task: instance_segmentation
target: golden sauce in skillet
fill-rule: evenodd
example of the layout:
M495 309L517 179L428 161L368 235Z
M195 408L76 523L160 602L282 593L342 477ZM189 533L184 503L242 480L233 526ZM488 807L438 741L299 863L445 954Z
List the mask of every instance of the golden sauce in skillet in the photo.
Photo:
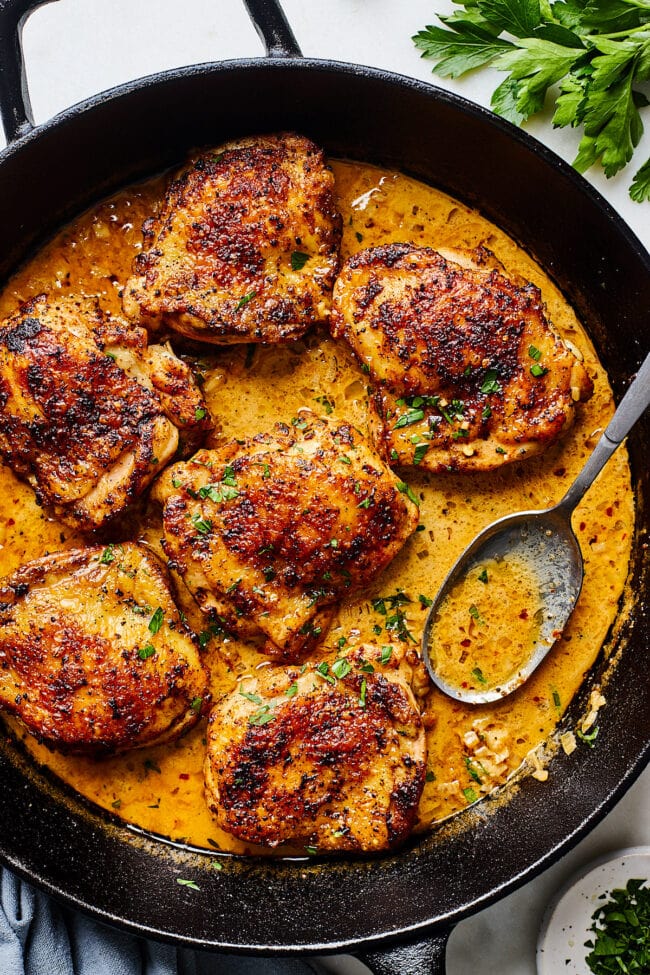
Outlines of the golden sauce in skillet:
M365 165L334 162L344 226L343 258L361 248L393 241L409 241L444 251L470 251L481 245L492 250L510 276L520 275L540 286L554 327L581 351L596 387L591 401L578 407L576 422L565 440L541 456L484 475L433 475L410 469L403 474L420 500L422 529L411 537L400 554L370 589L346 598L325 638L322 653L368 641L387 643L386 621L396 611L402 615L401 628L418 646L429 603L456 557L484 525L512 511L547 507L559 500L585 461L613 411L612 393L592 346L563 297L531 258L478 213L437 191L404 176ZM466 707L431 689L424 703L429 752L427 780L420 808L420 829L457 811L506 780L531 750L549 736L596 656L616 615L627 573L634 516L633 495L625 450L619 450L575 513L574 524L585 559L585 582L578 606L560 641L523 689L494 705ZM346 347L319 331L292 345L276 347L206 348L198 361L208 402L218 424L212 441L252 435L306 407L367 429L366 380ZM250 848L216 829L203 796L204 723L176 743L99 761L56 754L41 746L14 721L8 721L34 756L88 798L137 826L200 846L242 852ZM140 228L164 188L159 178L119 194L74 222L12 279L0 297L0 318L7 316L19 302L41 292L97 295L105 309L120 315L120 291L142 242ZM0 466L0 575L4 576L24 562L49 552L84 544L84 539L46 515L35 503L32 491ZM213 639L204 650L215 698L229 691L246 674L267 662L244 644L232 639L218 645ZM143 537L160 552L161 514L152 506L113 528L111 538ZM495 580L481 586L481 612L487 616L504 597ZM197 631L203 628L199 613L183 605ZM411 601L391 601L399 589ZM534 617L535 606L516 606ZM476 665L470 656L464 663L471 671Z

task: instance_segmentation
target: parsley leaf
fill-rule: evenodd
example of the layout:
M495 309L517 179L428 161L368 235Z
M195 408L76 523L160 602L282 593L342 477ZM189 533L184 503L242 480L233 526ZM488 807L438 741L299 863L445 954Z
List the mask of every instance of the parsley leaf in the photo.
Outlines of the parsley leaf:
M638 85L650 80L650 4L644 0L458 0L459 10L450 16L439 16L444 27L427 27L413 37L414 44L433 64L433 71L442 76L456 78L469 71L490 65L507 75L495 90L490 101L494 111L518 126L543 109L550 92L555 105L552 126L584 129L573 165L580 173L599 163L609 178L628 165L644 131L640 112L650 103ZM636 172L629 193L637 203L650 199L650 159Z

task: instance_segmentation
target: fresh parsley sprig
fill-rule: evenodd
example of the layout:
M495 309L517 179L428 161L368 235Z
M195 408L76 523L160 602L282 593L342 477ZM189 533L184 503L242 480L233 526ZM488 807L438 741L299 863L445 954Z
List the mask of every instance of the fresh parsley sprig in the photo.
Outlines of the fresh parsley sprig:
M582 127L583 134L573 166L582 173L598 162L609 178L628 165L644 131L640 111L650 103L639 86L650 80L650 0L456 0L463 9L439 18L446 27L428 26L412 38L423 57L435 61L433 71L443 77L456 78L471 70L489 65L507 74L505 79L492 94L491 105L496 113L518 125L543 108L549 88L556 85L554 127ZM650 200L650 158L635 174L629 192L636 202Z

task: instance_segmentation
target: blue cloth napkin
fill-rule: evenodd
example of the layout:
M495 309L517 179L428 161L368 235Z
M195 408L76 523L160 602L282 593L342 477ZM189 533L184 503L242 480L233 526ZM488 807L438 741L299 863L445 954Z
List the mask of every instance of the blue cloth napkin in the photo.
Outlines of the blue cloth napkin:
M4 869L1 880L0 943L0 975L312 975L322 971L315 963L294 959L267 959L198 952L148 941L105 926L60 906Z

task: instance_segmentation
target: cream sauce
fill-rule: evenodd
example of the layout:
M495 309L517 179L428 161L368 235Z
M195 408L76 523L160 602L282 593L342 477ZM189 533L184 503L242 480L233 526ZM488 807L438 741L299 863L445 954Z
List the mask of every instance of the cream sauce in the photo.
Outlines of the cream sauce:
M396 173L358 164L334 162L339 202L344 221L343 258L363 247L394 241L409 241L447 251L472 250L481 244L493 251L510 276L519 275L539 285L556 330L581 350L596 388L592 400L578 408L576 422L566 439L543 455L489 474L461 475L406 471L404 475L420 500L421 527L373 586L344 600L323 643L322 654L367 641L385 643L395 634L386 630L387 617L373 608L373 600L402 590L411 601L400 605L404 626L419 645L429 599L435 594L451 565L479 530L495 519L516 510L547 507L558 501L581 467L614 409L608 380L581 325L559 291L525 251L475 211L436 190ZM560 641L524 688L496 705L466 707L431 689L426 696L424 716L429 749L427 782L420 806L420 829L449 815L506 780L530 750L549 736L594 660L616 615L629 561L634 509L627 457L623 449L618 452L577 509L574 524L585 558L585 581L579 603ZM206 349L198 363L209 405L219 424L212 440L248 436L294 417L303 408L349 420L365 431L368 417L366 379L345 346L318 331L289 346ZM199 726L177 743L100 761L50 753L11 721L33 755L81 793L124 820L151 831L201 846L245 853L246 846L216 829L203 795L204 726ZM120 291L141 244L140 226L162 191L161 179L124 191L75 221L13 278L0 298L0 316L6 317L20 301L40 292L97 295L105 309L120 314ZM84 544L84 539L50 517L36 505L31 491L4 468L0 469L0 576L47 552ZM267 663L242 642L230 638L220 645L210 641L205 652L215 697L228 692L246 674ZM142 536L160 551L161 515L154 507L114 528L114 540ZM184 605L196 630L204 628L198 610ZM487 592L481 612L492 612Z

